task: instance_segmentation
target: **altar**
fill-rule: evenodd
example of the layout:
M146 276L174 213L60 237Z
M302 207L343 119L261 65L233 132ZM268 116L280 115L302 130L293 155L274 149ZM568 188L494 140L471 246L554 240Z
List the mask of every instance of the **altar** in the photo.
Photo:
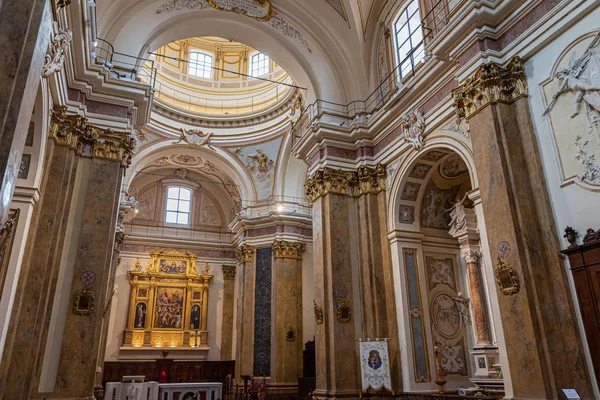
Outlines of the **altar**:
M156 382L107 382L105 390L105 399L114 400L216 400L222 400L222 383L218 382L196 383L177 383L159 384Z

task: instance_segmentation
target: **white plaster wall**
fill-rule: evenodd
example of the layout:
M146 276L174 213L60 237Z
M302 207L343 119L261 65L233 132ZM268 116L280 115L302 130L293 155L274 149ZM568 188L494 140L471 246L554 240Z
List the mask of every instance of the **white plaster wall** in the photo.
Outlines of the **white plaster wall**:
M540 50L527 59L525 65L530 94L529 99L534 126L536 132L557 229L560 234L561 246L565 248L570 244L561 236L566 226L571 226L581 234L580 241L587 228L600 229L600 193L587 190L575 184L571 184L563 187L558 157L549 121L541 115L546 106L540 84L551 76L555 64L563 51L580 37L600 27L600 8L596 8L580 19L554 39L548 40ZM578 307L571 273L567 272L573 296L573 300L576 307L576 314L582 336L585 336ZM594 377L588 350L586 346L586 356L591 376ZM600 393L593 378L594 387L596 398L600 398ZM581 115L585 116L585 109L582 103ZM569 104L568 115L572 112L572 104ZM587 135L586 131L581 133L582 137ZM568 269L568 261L565 257L565 262Z
M160 351L150 357L146 354L137 356L133 350L120 354L119 350L123 342L123 332L126 328L130 299L130 286L127 272L134 266L136 258L140 258L141 265L146 266L150 261L150 255L124 252L121 255L121 262L117 268L114 287L115 292L112 298L110 323L108 329L106 354L105 361L112 361L160 358ZM207 261L211 267L209 273L215 275L209 287L209 302L207 322L209 351L207 360L216 361L221 359L221 337L223 302L223 291L224 283L221 263L210 260L197 259L197 265L201 268Z

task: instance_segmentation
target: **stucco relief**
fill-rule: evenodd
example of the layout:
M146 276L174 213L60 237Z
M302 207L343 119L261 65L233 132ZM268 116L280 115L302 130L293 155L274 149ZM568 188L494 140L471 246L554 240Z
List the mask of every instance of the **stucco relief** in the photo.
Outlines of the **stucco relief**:
M421 225L424 227L447 230L451 219L448 211L452 206L451 200L455 198L460 188L460 184L450 189L442 189L436 186L436 184L431 180L426 187L421 210Z
M544 115L548 118L553 137L563 184L576 183L591 190L600 191L600 130L598 126L600 122L600 35L588 34L569 46L560 56L550 78L541 83L544 99L547 105Z
M465 163L459 155L455 153L453 153L444 160L439 167L439 172L441 176L447 179L455 179L463 176L468 173L468 168Z
M221 219L219 211L217 206L214 202L209 196L204 193L201 193L200 199L199 224L203 225L216 226L221 226Z
M137 213L135 214L135 218L138 219L155 220L155 212L156 200L158 192L158 187L154 186L140 195L137 199L139 204L137 208Z
M244 164L252 177L256 186L258 196L258 200L269 198L272 194L274 177L276 164L282 139L281 137L258 145L253 145L245 147L239 147L229 150L233 152L238 159Z
M446 285L451 288L455 289L454 281L454 277L453 264L451 259L439 259L428 257L426 259L428 269L429 279L429 286L430 290L439 285Z

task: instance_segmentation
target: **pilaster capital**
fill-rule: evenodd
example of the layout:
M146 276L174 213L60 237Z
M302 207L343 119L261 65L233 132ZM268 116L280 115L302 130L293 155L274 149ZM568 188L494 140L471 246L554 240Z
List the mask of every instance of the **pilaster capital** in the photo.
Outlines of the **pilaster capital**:
M326 167L321 168L314 172L312 176L308 178L305 184L306 194L310 201L313 202L319 198L328 194L335 194L351 196L359 196L370 193L376 194L386 189L386 169L381 163L373 167L363 166L359 167L357 171L350 171L338 170Z
M476 263L474 264L478 263L479 258L482 256L480 252L476 251L465 251L464 253L463 251L463 256L467 264Z
M230 265L222 265L222 268L224 280L235 280L236 272L236 266Z
M59 29L51 38L42 69L42 77L47 78L55 72L62 70L66 54L73 36L71 31L67 29ZM71 0L59 0L55 3L58 10L70 4Z
M502 103L511 103L520 98L528 95L528 88L522 59L517 56L511 59L506 66L502 66L496 63L492 62L483 65L478 68L473 75L466 80L461 86L453 91L455 110L458 117L462 118L464 117L469 118L489 104Z
M294 259L301 260L303 253L306 248L306 244L299 242L291 242L280 240L275 240L272 246L274 253L274 258L281 258Z
M133 156L133 151L135 147L135 140L128 133L117 133L109 129L104 129L96 127L88 122L87 118L77 115L66 115L67 107L59 106L54 108L52 115L52 121L49 132L49 138L53 139L56 144L60 146L65 146L74 150L78 156L88 155L94 158L100 158L119 161L123 167L128 167Z
M252 261L256 250L253 246L245 245L245 244L240 246L235 250L236 258L239 264Z

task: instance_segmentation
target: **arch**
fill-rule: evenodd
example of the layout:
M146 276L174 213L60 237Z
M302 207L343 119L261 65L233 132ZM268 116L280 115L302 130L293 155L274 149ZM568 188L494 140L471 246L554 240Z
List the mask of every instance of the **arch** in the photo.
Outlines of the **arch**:
M219 148L215 148L214 151L198 147L194 147L183 145L167 145L165 141L160 141L151 144L135 155L123 183L125 187L129 186L138 173L156 159L162 157L169 157L175 155L181 155L183 152L192 156L198 157L205 161L209 161L223 171L239 188L241 199L248 200L252 200L256 199L257 193L252 179L246 170L235 160L231 154Z
M479 187L472 149L461 140L448 135L443 137L432 137L427 140L425 146L419 150L411 149L398 168L393 178L389 192L388 213L388 226L389 230L400 229L406 229L406 224L400 225L399 212L401 198L400 192L410 170L423 155L430 151L438 149L455 152L465 163L469 171L469 177L471 184L473 190Z

